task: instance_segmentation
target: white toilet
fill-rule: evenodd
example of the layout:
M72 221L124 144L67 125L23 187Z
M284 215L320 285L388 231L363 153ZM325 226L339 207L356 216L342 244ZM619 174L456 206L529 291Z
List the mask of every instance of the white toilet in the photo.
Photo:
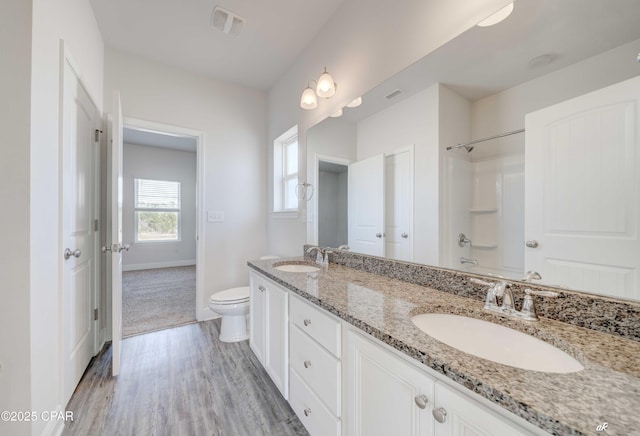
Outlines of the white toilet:
M249 286L226 289L211 295L208 304L209 308L222 316L219 340L223 342L236 342L246 340L249 338L247 326L247 317L250 305L249 300Z
M248 317L250 305L250 292L248 286L244 286L225 290L212 294L209 300L208 305L211 310L221 315L221 329L219 339L223 342L237 342L249 339L248 324ZM262 256L260 260L273 259L279 258L278 256Z

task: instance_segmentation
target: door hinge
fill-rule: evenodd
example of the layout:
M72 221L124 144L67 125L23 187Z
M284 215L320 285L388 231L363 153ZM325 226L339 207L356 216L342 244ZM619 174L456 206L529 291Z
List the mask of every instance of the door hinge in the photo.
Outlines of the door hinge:
M94 133L95 135L95 142L98 142L100 139L100 134L104 132L103 131L98 129L95 129Z
M96 308L94 310L94 321L97 321L99 317L99 310L100 309Z
M93 225L93 230L95 231L99 231L99 220L97 219L95 219Z

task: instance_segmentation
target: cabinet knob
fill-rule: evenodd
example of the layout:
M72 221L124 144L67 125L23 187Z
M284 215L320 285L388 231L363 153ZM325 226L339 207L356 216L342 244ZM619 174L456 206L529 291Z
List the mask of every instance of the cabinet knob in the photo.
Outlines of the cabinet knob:
M375 234L376 238L382 238L382 234L381 233L377 233Z
M311 361L304 361L304 367L307 368L311 367Z
M432 414L435 420L440 423L444 423L446 419L447 411L443 408L432 409Z
M67 260L72 257L79 258L81 255L81 251L80 249L72 250L68 248L66 248L64 252L64 259Z
M262 292L263 292L265 291L265 287L261 285L257 288Z
M304 412L305 416L310 416L311 412L311 409L310 408L306 408L305 410L304 408Z
M401 237L406 239L407 237L408 239L408 234L406 233L401 233Z
M525 245L530 248L537 248L539 245L538 241L534 240L528 240L530 241L526 241Z
M428 399L426 395L422 394L421 395L417 395L414 399L417 406L418 407L421 409L425 409L427 405L428 401Z
M305 319L303 322L305 326L309 326L311 324L311 320L309 319Z

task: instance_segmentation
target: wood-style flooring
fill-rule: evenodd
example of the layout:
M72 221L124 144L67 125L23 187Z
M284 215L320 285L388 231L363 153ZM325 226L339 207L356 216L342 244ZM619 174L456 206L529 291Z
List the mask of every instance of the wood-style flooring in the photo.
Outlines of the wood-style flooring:
M74 421L66 424L63 435L115 435L120 436L189 435L304 435L308 434L250 349L247 341L232 344L219 342L220 320L213 320L155 332L126 339L122 342L122 363L120 376L111 378L111 347L107 348L93 360L67 406L67 410L73 411Z

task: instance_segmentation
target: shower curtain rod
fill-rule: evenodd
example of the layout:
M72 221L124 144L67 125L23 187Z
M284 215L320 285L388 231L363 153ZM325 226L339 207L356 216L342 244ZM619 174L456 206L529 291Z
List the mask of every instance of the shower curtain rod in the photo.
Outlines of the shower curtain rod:
M525 132L525 128L504 133L489 137L458 144L454 146L448 146L445 150L449 150L456 149L466 147L470 145L490 140L499 138L516 134Z

